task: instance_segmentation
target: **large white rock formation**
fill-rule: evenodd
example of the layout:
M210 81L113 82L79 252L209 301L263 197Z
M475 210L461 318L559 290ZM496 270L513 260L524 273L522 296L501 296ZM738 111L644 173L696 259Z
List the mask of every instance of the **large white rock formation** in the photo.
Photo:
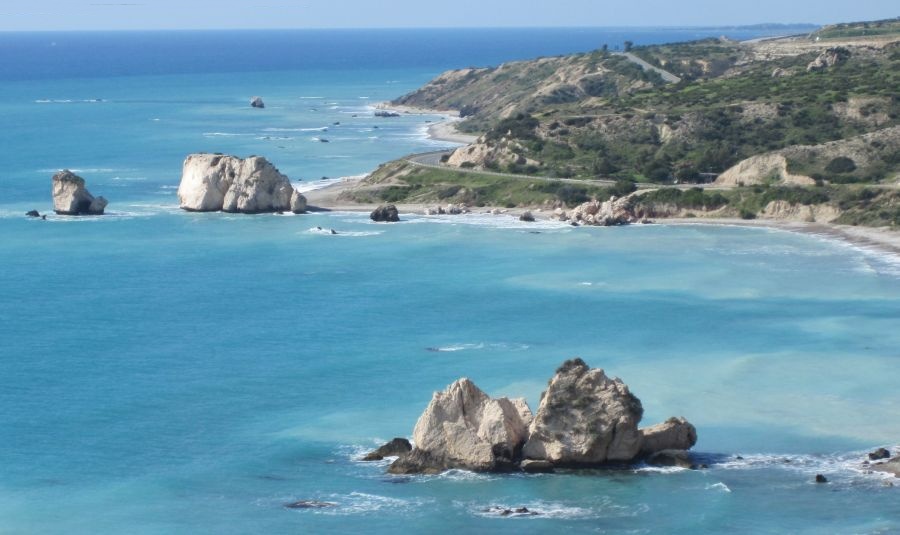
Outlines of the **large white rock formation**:
M528 426L532 418L531 412L524 400L492 399L468 379L464 378L453 383L444 391L435 393L429 405L416 424L413 436L414 448L411 453L392 464L389 470L393 473L434 473L453 468L465 469L475 471L493 471L515 468L515 462L528 435Z
M85 186L85 180L68 170L64 170L52 176L52 192L55 212L60 215L102 215L108 203L104 197L93 197Z
M263 157L252 157L245 159L237 157L202 153L189 155L184 162L182 177L178 192L182 209L201 212L220 211L239 213L259 213L289 211L300 214L306 210L306 198L293 188L289 179Z
M545 392L530 430L530 436L522 452L526 459L546 460L558 465L597 465L613 462L631 462L641 452L642 436L637 427L643 413L641 402L619 378L611 379L600 369L591 369L580 359L567 361L558 369Z

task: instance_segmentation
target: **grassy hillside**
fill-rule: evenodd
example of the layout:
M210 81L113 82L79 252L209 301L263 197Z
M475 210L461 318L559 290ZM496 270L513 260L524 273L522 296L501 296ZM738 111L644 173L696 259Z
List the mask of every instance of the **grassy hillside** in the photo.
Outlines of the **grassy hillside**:
M418 199L437 200L452 190L457 201L487 205L564 203L587 196L607 197L611 192L588 183L573 196L571 182L524 181L485 174L477 184L472 173L452 174L452 167L530 176L582 180L604 178L627 183L679 184L708 181L741 163L739 177L760 173L749 182L775 188L790 177L820 187L808 197L791 194L789 204L801 198L818 198L841 212L847 222L866 224L897 224L897 196L889 190L877 187L862 197L856 196L858 185L896 187L900 180L900 21L894 20L830 26L808 36L749 44L720 39L634 48L631 54L682 79L677 83L666 83L658 72L643 68L624 55L603 51L511 63L495 67L446 72L419 90L399 98L395 104L462 111L461 130L483 134L476 144L456 151L448 160L448 169L390 169L378 176L404 176L383 194L385 200ZM657 193L637 196L647 203L700 203L707 212L712 205L733 215L756 215L770 207L772 194L739 187L737 192L723 192L709 203L697 193ZM756 156L764 157L758 169L750 164ZM878 35L867 42L856 37ZM562 193L546 190L566 186ZM730 185L744 185L741 178Z

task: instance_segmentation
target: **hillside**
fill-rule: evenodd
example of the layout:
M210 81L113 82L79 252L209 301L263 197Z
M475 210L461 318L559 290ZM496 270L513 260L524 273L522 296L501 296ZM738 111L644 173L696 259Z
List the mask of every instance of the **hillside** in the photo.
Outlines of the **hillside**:
M849 185L895 187L900 179L900 37L896 20L831 26L806 36L742 43L721 39L633 48L628 55L599 50L584 54L509 63L496 67L445 72L422 88L396 100L393 104L425 108L459 110L465 119L459 126L464 131L483 134L475 144L459 149L444 160L447 168L580 180L603 179L635 183L670 184L701 183L717 180L720 187L799 185ZM900 212L875 219L900 224Z

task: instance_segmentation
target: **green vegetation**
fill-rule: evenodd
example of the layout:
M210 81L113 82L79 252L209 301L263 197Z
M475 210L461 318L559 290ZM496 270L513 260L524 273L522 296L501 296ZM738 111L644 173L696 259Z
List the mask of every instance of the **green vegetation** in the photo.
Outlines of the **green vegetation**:
M787 173L814 178L818 187L780 187L781 172L755 179L767 185L716 191L665 188L634 196L634 205L647 213L712 211L733 217L755 218L774 200L794 205L830 205L843 211L842 223L897 225L897 197L890 188L871 187L895 182L900 175L900 42L869 47L837 42L808 53L810 43L801 38L791 42L771 41L759 46L714 39L693 42L628 48L632 54L683 79L679 84L667 84L656 71L648 71L606 47L590 53L512 63L489 69L469 69L446 73L419 90L397 100L398 104L463 110L462 130L485 133L482 150L472 151L459 167L533 176L535 180L403 166L388 173L393 179L365 194L377 200L438 201L465 202L471 205L574 205L589 199L627 195L637 184L703 184L749 157L776 151L787 160ZM885 21L829 26L812 35L819 40L900 33L900 18ZM617 179L617 187L603 188L577 179ZM577 180L540 180L536 177Z
M480 173L455 171L419 166L403 161L388 163L378 169L367 182L368 188L350 191L350 200L363 203L463 203L473 207L508 207L544 205L562 205L573 207L595 198L605 200L613 195L620 196L633 190L633 184L618 184L612 187L604 187L588 184L576 184L555 180L512 178Z
M894 18L877 21L839 24L828 26L815 33L811 36L823 39L831 39L857 37L867 37L900 34L900 18Z

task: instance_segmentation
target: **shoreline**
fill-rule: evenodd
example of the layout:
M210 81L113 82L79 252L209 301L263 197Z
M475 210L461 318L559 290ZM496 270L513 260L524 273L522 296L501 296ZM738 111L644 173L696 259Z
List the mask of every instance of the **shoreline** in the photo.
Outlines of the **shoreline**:
M390 111L407 115L413 115L442 116L442 119L428 125L427 130L427 137L432 140L467 145L475 142L480 136L459 132L455 125L462 120L459 111L450 109L444 110L433 109L402 105L393 105L389 102L382 102L375 105L375 109Z
M883 227L864 227L823 223L808 223L795 221L766 219L746 220L735 218L657 218L654 224L673 226L728 226L771 229L833 239L863 249L875 249L900 259L900 232ZM345 191L358 185L362 178L354 177L305 194L312 212L318 213L331 212L344 212L367 213L377 208L379 204L357 204L338 200L338 196ZM550 221L552 212L544 211L536 207L514 208L492 207L487 206L474 209L470 214L516 217L527 211L532 213L536 220ZM425 209L441 205L441 202L426 203L394 204L401 213L410 213L425 216ZM499 209L499 214L491 213Z

